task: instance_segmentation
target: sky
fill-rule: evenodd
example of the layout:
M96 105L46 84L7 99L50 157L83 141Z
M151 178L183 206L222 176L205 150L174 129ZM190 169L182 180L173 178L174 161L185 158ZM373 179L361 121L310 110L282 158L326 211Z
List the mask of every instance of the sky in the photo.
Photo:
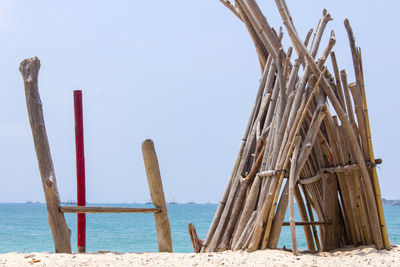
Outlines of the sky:
M144 202L150 200L141 151L141 142L149 137L154 140L160 166L166 201L189 202L219 202L228 180L257 90L261 74L254 46L244 25L217 0L190 1L186 0L162 1L88 1L0 0L0 7L0 193L0 202L44 201L44 197L26 109L22 77L17 69L24 58L38 56L41 61L39 85L45 120L61 201L76 200L76 181L73 106L73 90L83 90L87 196L87 202ZM349 74L349 82L354 81L352 62L343 20L348 17L353 28L357 45L362 48L366 89L375 156L384 160L378 168L382 196L389 199L400 198L398 170L399 133L398 102L400 91L398 87L399 67L400 25L397 20L400 3L396 1L344 1L312 0L303 1L287 0L288 5L300 36L305 36L310 28L315 28L324 8L328 9L334 19L328 25L321 47L325 46L330 30L335 29L337 42L335 48L340 69L345 68ZM276 29L283 24L273 0L258 1L270 24ZM283 43L286 49L290 43L285 31Z

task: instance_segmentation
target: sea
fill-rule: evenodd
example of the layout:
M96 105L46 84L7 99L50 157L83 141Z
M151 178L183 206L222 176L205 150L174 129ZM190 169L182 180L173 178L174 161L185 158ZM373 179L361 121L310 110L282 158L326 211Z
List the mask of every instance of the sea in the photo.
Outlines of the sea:
M86 244L87 252L109 251L116 252L158 252L154 215L138 213L133 214L123 213L121 214L86 214L87 230ZM15 252L27 253L32 252L54 251L53 241L47 219L46 205L42 203L0 203L0 253ZM193 223L200 238L204 240L218 204L191 204L167 204L171 227L174 252L189 253L193 251L188 231L188 224ZM392 243L400 245L400 206L384 205L384 209L389 237ZM73 251L77 251L76 214L65 214L68 226L72 230L71 243ZM278 247L291 247L290 227L283 226ZM301 227L297 227L296 232L299 249L306 249L306 245L303 231ZM89 204L92 206L153 207L147 204ZM296 214L296 220L299 220L298 214Z

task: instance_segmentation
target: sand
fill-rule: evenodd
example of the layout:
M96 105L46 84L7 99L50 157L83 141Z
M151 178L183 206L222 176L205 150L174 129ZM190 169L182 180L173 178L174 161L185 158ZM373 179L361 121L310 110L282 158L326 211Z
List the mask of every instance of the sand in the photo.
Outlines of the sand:
M400 266L400 247L395 247L390 251L383 250L379 251L371 247L360 247L356 248L349 248L339 251L326 252L315 254L302 254L296 257L290 252L279 250L268 250L249 253L243 251L239 252L234 252L228 251L220 253L187 254L181 253L115 253L107 252L83 254L58 254L46 252L36 253L12 253L0 254L0 266L200 266L311 266Z

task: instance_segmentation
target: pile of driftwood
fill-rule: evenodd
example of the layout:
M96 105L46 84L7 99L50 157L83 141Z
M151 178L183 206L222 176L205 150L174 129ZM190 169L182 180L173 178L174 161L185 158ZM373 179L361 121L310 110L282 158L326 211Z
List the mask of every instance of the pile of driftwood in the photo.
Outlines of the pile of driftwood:
M325 9L314 31L310 30L303 42L299 37L286 4L284 0L275 1L298 58L291 61L292 47L284 51L281 42L283 35L282 30L276 32L267 22L255 0L236 0L234 5L228 1L221 0L245 25L255 45L262 72L262 76L253 109L249 119L232 173L205 240L199 240L193 225L188 226L195 252L207 252L245 249L249 251L277 247L282 226L290 226L293 253L298 254L295 226L302 226L309 250L328 250L348 245L366 245L373 244L379 249L390 248L382 206L376 166L381 160L375 160L371 140L360 48L356 47L352 29L347 18L344 23L349 39L354 66L355 82L349 82L346 71L339 69L333 48L336 42L333 30L320 56L316 58L326 25L333 18ZM302 221L296 222L294 218L296 206ZM288 207L290 222L283 222Z

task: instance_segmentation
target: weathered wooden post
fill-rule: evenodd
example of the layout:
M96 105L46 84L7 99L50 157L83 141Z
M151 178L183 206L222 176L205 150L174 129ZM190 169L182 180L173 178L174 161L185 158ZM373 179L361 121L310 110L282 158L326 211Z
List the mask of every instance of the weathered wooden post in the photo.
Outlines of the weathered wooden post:
M60 199L57 187L56 179L47 136L40 97L38 89L38 77L40 66L40 60L36 57L32 58L26 59L21 62L19 69L22 75L24 82L27 109L33 137L44 192L46 201L48 216L48 220L52 233L56 253L71 253L70 236L71 233L66 223L63 213L59 211Z
M155 150L153 141L150 139L146 139L142 144L142 151L150 193L153 204L155 207L160 209L160 212L154 213L156 226L158 245L159 252L173 252L172 247L171 230L167 210L161 177L159 167L157 156Z
M324 226L322 242L322 251L328 251L340 247L340 238L337 238L340 236L339 221L338 190L338 182L336 176L332 174L327 173L322 174L323 192L323 211L327 221L332 223Z

